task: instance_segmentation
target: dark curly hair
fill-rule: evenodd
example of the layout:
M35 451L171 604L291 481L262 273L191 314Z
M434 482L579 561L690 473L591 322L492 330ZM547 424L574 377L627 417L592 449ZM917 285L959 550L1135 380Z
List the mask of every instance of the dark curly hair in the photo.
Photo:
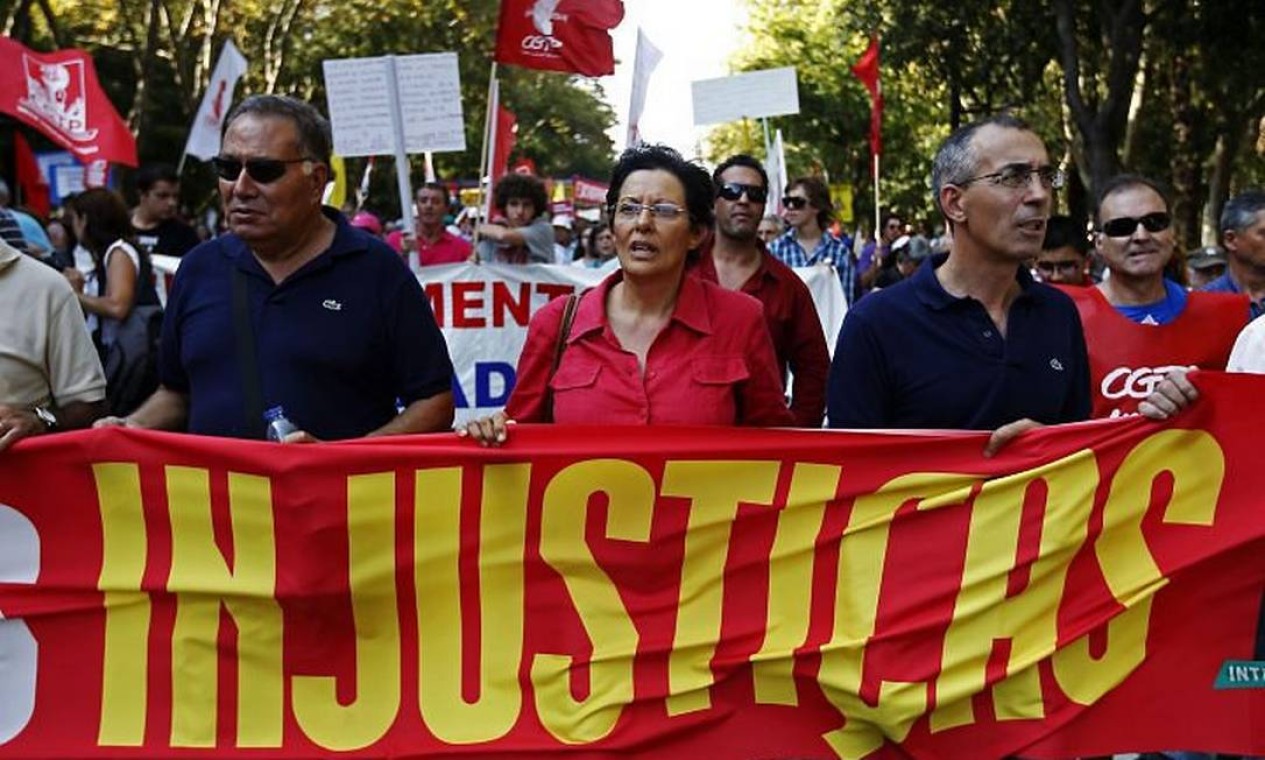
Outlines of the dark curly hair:
M534 208L533 219L544 213L548 208L548 200L543 182L534 176L515 173L510 173L497 180L494 197L494 203L496 208L504 212L511 199L524 199L530 201Z
M686 204L691 224L699 227L710 228L714 220L714 192L710 176L702 167L685 159L676 150L664 145L645 145L624 150L613 168L606 200L608 208L612 216L624 183L632 172L644 170L661 170L670 173L680 181L685 191Z

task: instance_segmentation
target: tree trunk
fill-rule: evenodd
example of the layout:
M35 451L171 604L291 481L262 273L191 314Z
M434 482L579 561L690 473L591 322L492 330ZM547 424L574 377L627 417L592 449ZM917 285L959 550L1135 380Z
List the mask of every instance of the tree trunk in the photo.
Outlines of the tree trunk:
M1224 203L1228 199L1234 160L1239 153L1244 141L1250 140L1256 130L1255 118L1246 120L1237 131L1232 124L1228 130L1218 135L1212 156L1208 190L1202 213L1201 245L1213 245L1219 243L1219 216Z
M1171 77L1170 90L1173 144L1172 177L1174 195L1171 210L1175 224L1174 238L1183 250L1193 247L1198 243L1199 219L1199 207L1196 200L1200 190L1200 161L1192 143L1194 112L1192 95L1189 58L1184 54L1178 53L1172 57L1170 64Z

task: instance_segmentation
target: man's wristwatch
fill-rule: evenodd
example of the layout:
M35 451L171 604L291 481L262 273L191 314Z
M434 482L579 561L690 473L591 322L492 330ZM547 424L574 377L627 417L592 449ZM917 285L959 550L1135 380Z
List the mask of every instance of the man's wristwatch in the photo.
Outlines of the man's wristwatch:
M45 432L51 432L57 429L58 425L58 421L56 417L50 409L42 407L35 407L32 411L35 415L43 424L45 428Z

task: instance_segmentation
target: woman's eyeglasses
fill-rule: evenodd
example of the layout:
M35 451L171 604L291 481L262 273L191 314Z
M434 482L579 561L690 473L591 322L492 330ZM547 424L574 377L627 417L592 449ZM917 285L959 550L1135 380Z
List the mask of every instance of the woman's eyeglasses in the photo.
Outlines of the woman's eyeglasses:
M212 157L212 163L219 178L231 182L236 182L244 169L252 181L261 184L269 184L281 178L285 173L289 164L309 162L313 159L303 158L284 160L280 159L254 158L243 161L239 159L221 156Z
M622 201L615 206L614 212L616 216L624 220L632 220L641 216L642 212L649 211L652 218L659 220L674 220L686 212L685 208L676 204L668 203L643 204L635 201Z
M806 198L797 196L786 196L781 199L783 206L789 209L799 210L805 208L808 202Z

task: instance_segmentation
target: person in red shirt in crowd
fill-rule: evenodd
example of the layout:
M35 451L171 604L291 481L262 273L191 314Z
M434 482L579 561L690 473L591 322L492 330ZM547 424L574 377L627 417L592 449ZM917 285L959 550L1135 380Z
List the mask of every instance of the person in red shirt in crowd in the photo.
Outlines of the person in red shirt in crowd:
M725 288L751 295L761 302L784 384L788 368L793 379L790 407L797 427L816 428L822 425L825 407L825 394L830 358L821 323L808 288L792 269L771 255L757 234L768 192L767 173L759 161L749 155L739 154L725 159L713 172L715 232L704 244L697 265L690 271Z
M484 445L502 444L507 438L507 421L594 424L684 424L774 426L792 425L793 418L785 403L775 356L759 301L685 272L688 259L692 259L713 221L713 189L707 173L666 146L652 145L625 150L614 168L607 197L621 269L578 298L570 326L563 325L570 299L556 299L533 316L517 370L517 382L504 411L472 422L460 431Z
M445 224L445 215L449 209L450 197L446 186L437 182L426 182L415 193L416 223L416 234L405 236L405 253L417 249L422 266L466 262L471 256L472 248L470 243L448 231Z
M1180 285L1164 278L1165 269L1174 253L1175 240L1168 198L1156 181L1127 173L1108 180L1100 192L1096 216L1095 247L1107 266L1108 276L1094 288L1063 287L1080 313L1089 354L1094 417L1112 417L1137 412L1139 406L1173 368L1191 366L1224 371L1234 340L1249 318L1245 296L1187 291Z

